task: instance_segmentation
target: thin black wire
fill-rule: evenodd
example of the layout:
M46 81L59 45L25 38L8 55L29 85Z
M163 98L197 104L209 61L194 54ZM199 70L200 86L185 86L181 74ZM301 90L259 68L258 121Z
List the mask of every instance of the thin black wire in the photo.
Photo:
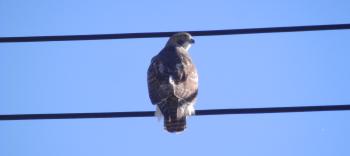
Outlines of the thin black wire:
M112 34L102 34L80 35L74 35L52 36L39 36L17 37L0 37L0 43L19 42L34 42L57 41L66 41L89 40L95 40L118 39L142 38L168 37L178 32L150 32L148 33L134 33ZM306 31L314 31L329 30L333 30L350 29L350 24L330 24L326 25L319 25L297 26L278 27L260 28L235 29L217 30L192 31L185 31L194 36L202 36L223 35L232 35L245 34L268 33L293 32Z
M201 115L217 115L240 114L250 114L273 113L281 113L304 112L327 111L341 111L350 110L350 104L348 105L334 105L312 106L303 106L283 107L279 107L257 108L249 108L227 109L221 109L201 110L197 110L195 113L196 116ZM0 115L0 121L9 120L23 120L46 119L73 119L96 118L115 118L138 117L150 117L154 116L155 111L136 111L134 112L112 112L90 113L72 113L50 114L26 114L4 115Z

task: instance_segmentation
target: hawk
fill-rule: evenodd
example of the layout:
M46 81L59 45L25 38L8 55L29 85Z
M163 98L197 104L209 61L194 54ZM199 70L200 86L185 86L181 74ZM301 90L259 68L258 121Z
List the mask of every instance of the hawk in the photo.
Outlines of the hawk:
M194 113L194 106L198 90L198 77L196 68L192 61L188 52L191 45L194 44L194 40L189 33L181 32L183 33L177 33L170 37L164 48L155 56L152 59L147 72L148 90L150 99L153 105L156 105L156 115L164 117L164 128L169 132L182 132L186 127L186 118Z

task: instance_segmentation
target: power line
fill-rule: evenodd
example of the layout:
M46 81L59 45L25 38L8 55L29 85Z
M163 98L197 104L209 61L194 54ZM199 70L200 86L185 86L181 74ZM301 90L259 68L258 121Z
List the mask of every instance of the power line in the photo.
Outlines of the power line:
M57 41L66 41L89 40L95 40L118 39L144 38L168 37L178 32L150 32L148 33L133 33L111 34L102 34L80 35L74 35L52 36L38 36L16 37L0 37L0 43L21 42L34 42ZM326 25L319 25L297 26L277 27L257 28L235 29L215 30L193 31L185 31L194 36L201 36L224 35L232 35L245 34L268 33L293 32L308 31L334 30L350 29L350 24L330 24Z
M240 114L250 114L273 113L281 113L304 112L328 111L341 111L350 110L350 105L325 105L321 106L304 106L282 107L278 107L256 108L249 108L227 109L221 109L199 110L196 111L196 116L203 115L217 115ZM137 111L133 112L112 112L90 113L71 113L49 114L26 114L4 115L0 115L0 120L23 120L46 119L73 119L96 118L115 118L138 117L150 117L154 116L155 111Z

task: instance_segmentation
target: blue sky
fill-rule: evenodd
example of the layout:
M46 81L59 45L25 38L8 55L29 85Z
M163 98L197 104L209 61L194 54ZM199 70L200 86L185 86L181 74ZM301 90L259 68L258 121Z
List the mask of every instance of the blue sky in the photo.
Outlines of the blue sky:
M337 112L294 113L247 115L205 116L189 118L188 129L180 135L168 134L162 129L162 123L153 118L97 119L17 121L0 121L0 156L57 156L66 155L70 156L123 155L215 155L231 155L308 156L349 155L350 125L349 126L350 111ZM293 106L300 105L325 105L350 103L350 75L349 71L350 31L334 31L226 36L195 37L196 43L190 51L199 71L200 87L196 109ZM159 52L166 42L167 38L139 39L34 43L0 43L0 114L37 113L99 112L155 110L148 98L146 80L146 71L151 58ZM228 1L218 0L214 2L204 1L138 1L134 0L122 1L105 0L93 1L50 1L40 0L34 1L0 0L0 36L62 35L197 30L304 25L350 23L350 2L345 0L291 1L268 0L264 1Z

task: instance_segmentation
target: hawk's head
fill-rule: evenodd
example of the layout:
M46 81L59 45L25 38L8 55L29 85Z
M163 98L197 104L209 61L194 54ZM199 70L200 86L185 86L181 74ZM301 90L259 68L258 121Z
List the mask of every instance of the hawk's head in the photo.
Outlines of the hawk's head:
M177 33L170 37L170 38L167 43L167 45L180 46L187 50L190 48L191 44L194 44L195 42L191 35L189 33L183 32L179 32L181 33Z

